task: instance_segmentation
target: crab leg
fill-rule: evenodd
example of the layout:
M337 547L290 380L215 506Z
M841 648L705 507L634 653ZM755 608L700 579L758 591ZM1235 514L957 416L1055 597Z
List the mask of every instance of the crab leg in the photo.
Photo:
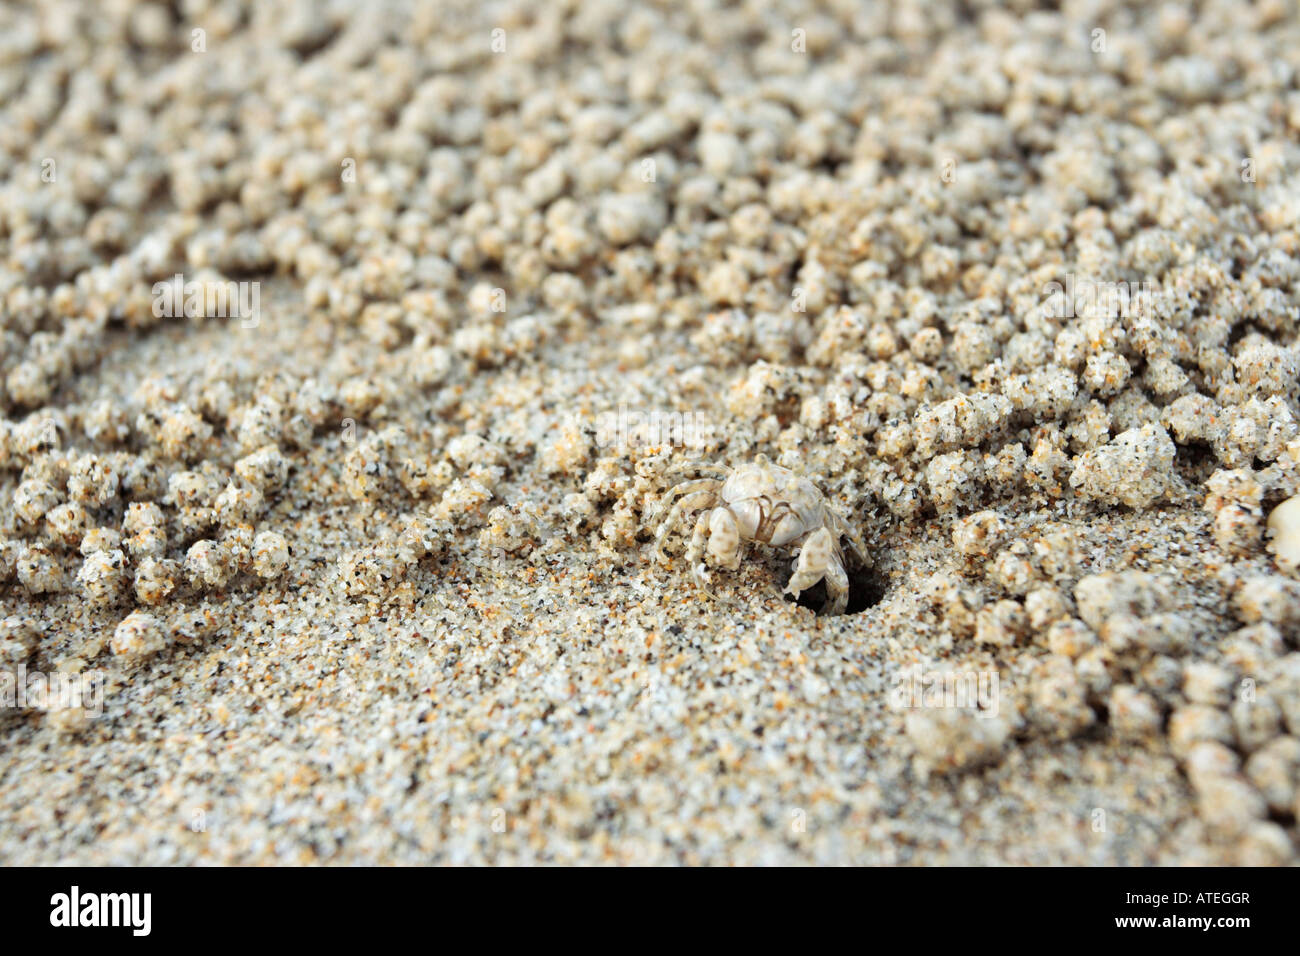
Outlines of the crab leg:
M739 569L739 553L741 541L741 535L735 515L727 506L716 507L710 514L708 526L709 534L708 552L718 565L733 571Z
M839 556L835 555L827 566L824 579L826 584L827 602L825 613L833 616L843 614L846 609L849 595L849 579Z
M688 565L692 567L694 577L701 586L710 584L710 577L703 559L705 547L709 534L712 512L704 512L697 518L687 553L686 558Z
M835 527L837 535L842 535L847 538L853 551L861 562L865 565L870 565L864 540L859 531L844 518L838 511L828 508L826 512L830 517Z
M663 521L659 525L655 540L655 556L660 561L665 563L668 559L663 550L664 541L679 522L683 511L709 507L717 500L713 490L717 483L710 481L693 482L675 489L669 493L669 499L677 498Z
M664 519L665 514L669 512L670 505L674 500L686 495L690 495L706 490L715 491L719 483L713 479L701 479L676 485L669 490L658 503L654 516L650 520L650 525L659 525Z

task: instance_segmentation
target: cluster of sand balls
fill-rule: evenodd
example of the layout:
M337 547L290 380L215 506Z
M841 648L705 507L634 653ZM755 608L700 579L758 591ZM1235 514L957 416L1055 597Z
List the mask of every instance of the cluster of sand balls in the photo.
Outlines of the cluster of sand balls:
M996 716L943 711L909 714L906 728L925 769L961 773L1001 760L1010 739L1067 739L1095 731L1101 714L1113 738L1148 747L1165 740L1192 785L1200 816L1214 838L1234 847L1238 861L1259 864L1284 863L1294 853L1283 822L1300 811L1300 659L1289 636L1300 619L1300 584L1282 575L1226 570L1236 628L1214 646L1197 629L1195 619L1178 610L1171 576L1138 570L1083 574L1079 543L1069 527L1042 527L1032 535L1014 535L997 513L984 510L953 524L953 545L967 562L962 572L934 574L926 601L955 638L1006 649L1025 643L1047 653L1034 657L1028 679L1012 686Z
M242 572L270 580L283 573L289 562L289 544L282 532L254 527L269 497L279 493L288 477L288 464L276 444L268 445L240 458L226 471L210 459L196 460L212 433L212 425L185 405L146 398L134 423L121 420L107 433L99 419L112 413L103 405L88 411L82 420L33 416L19 423L0 422L0 461L17 474L0 549L0 581L14 581L33 596L72 592L109 614L133 604L156 608L184 595L224 589ZM113 647L129 657L140 657L153 642L126 637L139 620L139 613L123 622L123 639ZM83 426L83 449L68 449L64 432L75 424Z
M515 2L456 11L418 4L389 19L299 3L235 6L201 0L176 7L111 2L93 13L48 4L11 12L0 45L0 157L11 172L0 188L0 586L46 602L85 600L118 620L110 649L130 662L161 652L197 602L280 578L292 560L292 534L263 520L328 443L349 506L382 514L383 532L330 559L347 598L384 600L448 546L520 560L557 527L570 548L629 563L647 545L646 519L674 483L671 447L597 448L580 384L545 402L532 365L543 351L593 341L644 401L683 411L702 405L717 426L702 451L736 466L761 453L813 477L886 549L935 520L948 524L957 556L918 600L958 646L1025 670L1026 688L1005 723L922 716L908 730L930 762L962 771L995 760L1013 738L1067 739L1098 730L1178 755L1208 826L1247 840L1254 859L1291 854L1280 819L1297 816L1296 597L1300 439L1300 179L1300 110L1285 53L1300 43L1300 25L1287 3L1133 6L1107 2L1057 18L947 2L666 8L591 1L572 14ZM75 387L119 347L191 319L158 316L150 289L179 271L206 284L253 276L284 284L297 307L383 354L385 374L287 372L253 381L227 370L147 378L133 394L82 396ZM1233 597L1230 639L1207 646L1159 575L1093 569L1079 539L1080 524L1159 510L1208 511L1211 556ZM1116 282L1143 290L1123 308L1054 289ZM498 379L492 406L463 408L459 392ZM402 408L413 395L449 412L433 426ZM536 508L515 495L526 480L550 497ZM1010 517L1038 514L1037 528L1007 531ZM1244 679L1261 689L1247 707L1233 691ZM366 426L357 442L336 439L345 421ZM10 640L13 656L37 650L30 635Z

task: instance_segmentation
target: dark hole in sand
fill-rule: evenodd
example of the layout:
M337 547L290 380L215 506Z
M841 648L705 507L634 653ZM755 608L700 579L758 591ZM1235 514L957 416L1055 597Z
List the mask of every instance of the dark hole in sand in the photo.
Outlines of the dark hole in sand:
M1203 484L1219 466L1219 462L1211 447L1207 442L1197 441L1191 441L1178 446L1174 465L1183 478L1195 484Z
M845 614L855 614L874 606L882 600L887 590L887 579L873 569L854 567L848 570L849 584L849 596ZM826 590L824 581L819 581L816 585L800 594L794 602L813 611L819 615L824 612L826 601Z

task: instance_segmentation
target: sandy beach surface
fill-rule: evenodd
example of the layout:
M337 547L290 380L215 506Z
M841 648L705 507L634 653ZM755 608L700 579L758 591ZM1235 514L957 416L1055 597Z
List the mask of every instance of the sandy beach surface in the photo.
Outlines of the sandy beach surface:
M1300 11L1293 0L1178 2L621 3L52 2L0 6L0 863L11 864L1294 864L1300 832L1300 464ZM726 477L790 474L812 484L741 502ZM786 596L796 558L829 579ZM848 585L846 614L828 613L841 566ZM680 522L657 521L677 491Z

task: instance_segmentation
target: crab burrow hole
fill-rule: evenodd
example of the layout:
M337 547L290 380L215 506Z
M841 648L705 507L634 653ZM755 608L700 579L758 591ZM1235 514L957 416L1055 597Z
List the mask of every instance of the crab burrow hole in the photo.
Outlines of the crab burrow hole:
M852 565L847 570L849 582L849 594L845 614L850 615L859 613L877 605L885 596L889 579L876 569ZM801 593L797 599L786 596L786 600L808 609L820 616L824 613L827 599L824 579ZM785 577L787 582L793 571Z

